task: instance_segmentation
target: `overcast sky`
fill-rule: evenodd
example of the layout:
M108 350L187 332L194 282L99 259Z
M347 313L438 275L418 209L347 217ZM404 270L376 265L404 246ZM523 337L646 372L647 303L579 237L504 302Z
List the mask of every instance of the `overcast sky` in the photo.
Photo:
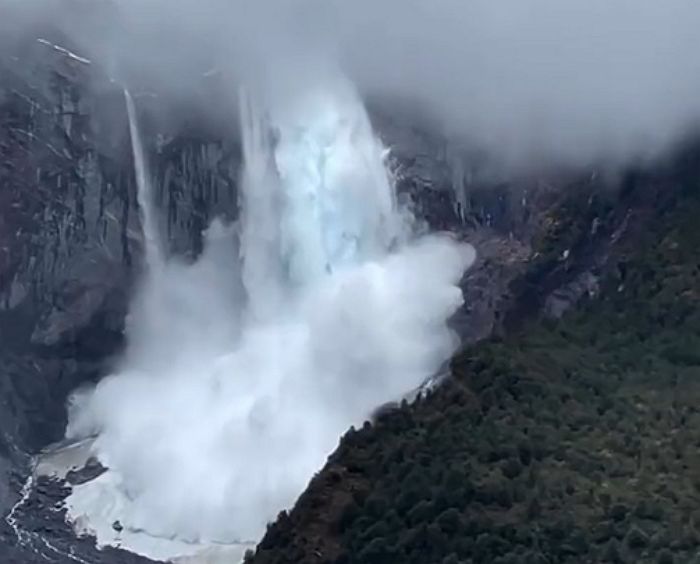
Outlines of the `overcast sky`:
M147 76L165 90L188 95L200 74L213 65L230 77L231 84L275 77L279 92L302 85L324 65L337 62L365 93L415 100L451 131L518 162L540 157L550 161L585 162L598 157L623 158L662 151L700 117L700 6L696 0L161 0L114 0L110 17L97 21L86 7L106 4L105 0L0 0L12 17L6 19L4 33L26 26L28 11L36 18L60 22L84 48L121 76ZM23 11L22 25L16 14Z

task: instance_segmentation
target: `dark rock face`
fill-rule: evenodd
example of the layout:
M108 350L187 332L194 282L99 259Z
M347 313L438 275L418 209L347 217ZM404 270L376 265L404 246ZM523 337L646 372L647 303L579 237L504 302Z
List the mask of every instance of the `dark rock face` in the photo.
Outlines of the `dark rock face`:
M6 561L27 563L40 562L52 562L58 564L70 562L85 562L97 564L119 563L130 564L148 564L153 561L125 551L109 547L99 551L95 549L94 540L88 537L76 538L65 521L65 510L62 502L69 493L69 488L61 482L42 477L33 485L30 496L11 515L11 519L16 519L20 527L18 536L14 531L8 532L6 539L11 555L16 554L16 560L9 559ZM14 544L20 544L15 548L10 548Z
M1 350L0 397L3 404L0 413L0 481L2 485L0 508L5 519L0 523L0 559L7 562L71 561L79 544L93 548L91 540L76 541L58 513L49 511L52 497L46 488L37 488L34 501L27 500L21 508L36 521L35 532L13 530L20 515L11 513L27 476L28 454L63 435L66 395L79 384L97 377L104 357L114 353L121 344L121 329L137 246L129 234L138 225L132 199L132 179L124 157L124 128L106 128L99 118L115 97L89 91L90 66L35 40L4 50L0 62L0 324Z
M3 233L8 251L3 271L4 306L7 312L31 304L32 313L41 317L31 334L32 343L49 346L57 344L71 325L84 325L114 287L124 286L124 265L130 265L133 248L128 235L136 226L129 170L116 164L123 155L115 154L115 141L125 148L127 139L96 141L100 126L91 116L100 114L100 104L108 101L89 97L80 87L88 82L90 69L38 43L33 46L30 59L23 58L5 70L7 86L3 106L2 152L4 197L11 212L4 217ZM67 320L76 317L76 324Z
M90 63L60 46L30 38L3 53L0 59L0 308L0 366L0 511L7 516L17 499L28 470L29 454L62 437L65 425L65 404L68 394L80 385L98 379L108 367L105 362L123 346L123 325L132 286L138 275L142 243L128 127L122 91ZM196 254L201 248L201 232L214 214L235 216L235 189L237 160L219 142L180 137L151 146L153 175L165 232L176 254ZM38 487L15 515L23 521L19 537L4 520L0 525L0 559L9 562L53 561L126 562L143 560L113 551L95 552L92 539L75 540L60 512L50 511L53 501L62 498L57 484Z

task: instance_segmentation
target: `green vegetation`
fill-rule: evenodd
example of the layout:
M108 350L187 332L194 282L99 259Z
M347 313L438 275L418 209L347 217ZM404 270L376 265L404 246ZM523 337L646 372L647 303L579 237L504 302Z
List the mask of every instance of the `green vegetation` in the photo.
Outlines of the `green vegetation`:
M700 548L700 224L700 206L694 186L665 197L628 248L623 250L602 280L601 294L558 321L532 320L520 333L470 346L453 360L453 378L427 397L381 416L375 423L350 432L291 513L281 515L250 560L257 563L436 564L644 563L663 564L694 562ZM544 260L552 264L562 249L576 246L564 227L579 211L562 207L555 229L562 234L544 239ZM588 236L579 221L574 238ZM532 268L542 275L544 262L534 261Z

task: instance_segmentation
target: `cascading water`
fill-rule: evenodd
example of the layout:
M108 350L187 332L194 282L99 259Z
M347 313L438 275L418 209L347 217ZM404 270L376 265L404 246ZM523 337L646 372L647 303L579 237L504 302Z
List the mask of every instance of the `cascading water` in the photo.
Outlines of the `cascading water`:
M145 247L146 265L154 265L160 263L162 256L162 251L157 220L157 214L154 208L154 202L146 160L140 133L134 101L129 91L125 89L124 91L131 142L137 188L137 195L139 207L142 217L142 225Z
M385 150L374 135L361 102L349 83L335 78L279 105L271 104L261 113L248 95L241 95L241 117L245 164L241 185L242 214L239 234L216 223L210 230L204 252L195 265L165 262L157 277L148 274L134 305L129 328L129 346L120 369L91 389L75 394L69 412L68 438L96 436L92 451L109 471L75 488L68 501L70 517L78 529L93 531L101 544L117 544L152 557L171 558L257 540L280 509L289 508L350 426L361 423L378 405L397 399L422 383L453 352L456 342L445 322L463 301L457 283L473 258L473 249L446 236L411 237L407 214L398 208L384 162ZM144 230L156 224L144 211Z

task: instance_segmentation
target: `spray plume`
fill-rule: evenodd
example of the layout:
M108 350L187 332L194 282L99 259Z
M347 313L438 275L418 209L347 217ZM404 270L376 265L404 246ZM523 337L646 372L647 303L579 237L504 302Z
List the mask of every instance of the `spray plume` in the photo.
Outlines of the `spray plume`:
M193 551L182 547L255 541L280 510L290 507L350 425L362 423L379 404L395 400L424 382L454 350L456 342L445 321L463 303L458 281L475 256L473 249L445 235L413 237L409 215L398 207L384 161L386 152L373 133L365 110L352 86L341 77L310 84L282 105L257 95L267 105L264 114L245 93L240 98L245 164L242 180L240 234L217 223L209 229L205 251L193 266L171 260L150 270L131 311L129 347L119 371L71 399L68 438L95 436L94 453L109 470L97 479L75 488L69 501L71 518L81 527L97 533L100 542L114 542L113 521L125 528L120 541L135 551L162 558ZM150 198L140 198L145 218L150 218Z

